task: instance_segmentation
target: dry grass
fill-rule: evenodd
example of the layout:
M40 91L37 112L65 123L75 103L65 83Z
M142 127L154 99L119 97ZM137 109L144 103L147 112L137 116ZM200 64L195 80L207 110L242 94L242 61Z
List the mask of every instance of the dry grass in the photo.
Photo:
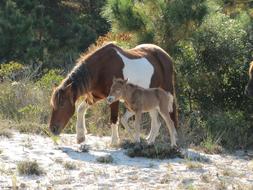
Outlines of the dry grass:
M236 177L240 176L240 174L233 170L228 168L225 168L222 172L223 175L225 176L232 177Z
M0 129L0 136L4 137L11 138L13 135L10 129L3 126L1 126Z
M73 162L65 162L63 165L65 169L72 170L73 170L77 169L77 165Z
M21 175L42 175L44 173L43 169L39 167L38 163L35 161L20 161L17 165L18 173Z
M211 174L209 173L204 173L206 174L202 174L200 177L201 181L205 183L210 183L212 181Z
M97 162L102 163L107 163L105 164L109 163L112 163L113 161L113 157L110 155L104 155L106 156L101 156L96 159Z
M187 161L186 163L186 167L189 169L202 169L202 167L203 167L201 163L193 161Z

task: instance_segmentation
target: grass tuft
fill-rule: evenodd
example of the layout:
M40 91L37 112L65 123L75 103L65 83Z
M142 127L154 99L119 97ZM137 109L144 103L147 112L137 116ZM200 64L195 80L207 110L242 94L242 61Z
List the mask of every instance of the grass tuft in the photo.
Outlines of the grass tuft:
M201 164L197 162L192 161L188 161L187 163L186 161L186 167L189 169L202 169L202 164Z
M44 173L42 167L41 169L36 161L20 161L17 165L18 173L21 175L38 175L38 176L43 174Z
M153 145L148 145L142 138L140 143L133 143L128 140L123 141L120 146L124 149L126 149L126 154L130 157L139 157L156 158L160 159L169 158L173 158L178 157L183 158L183 156L179 149L175 148L171 148L170 145L162 143L158 143Z
M13 135L10 129L4 128L0 128L0 136L4 137L11 138Z
M96 159L98 161L96 162L103 163L112 163L113 161L113 157L110 155L104 155L106 156L101 156Z
M63 166L64 166L64 168L69 170L73 170L77 169L77 165L73 162L65 162Z

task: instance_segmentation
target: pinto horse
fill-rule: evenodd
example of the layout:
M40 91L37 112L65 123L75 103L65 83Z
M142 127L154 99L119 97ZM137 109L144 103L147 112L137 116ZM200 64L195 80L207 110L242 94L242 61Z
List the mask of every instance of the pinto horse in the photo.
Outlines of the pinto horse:
M249 71L249 80L247 86L245 88L245 94L252 97L253 95L253 60L250 64Z
M50 131L55 135L59 135L64 128L75 111L75 103L80 96L85 97L83 101L79 106L77 110L77 122L76 126L77 138L77 142L80 143L85 140L85 133L87 132L85 124L85 114L89 106L100 100L104 99L108 96L114 77L125 79L128 78L129 82L140 86L144 88L159 87L170 93L175 97L174 72L173 63L171 57L162 49L156 45L148 44L144 44L137 46L133 49L125 50L112 43L106 45L83 57L78 60L76 65L59 86L54 89L51 98L51 103L52 111L49 126ZM114 145L119 143L118 127L118 118L119 102L117 101L110 105L111 113L112 144ZM158 120L158 112L150 112L151 120L151 130L146 140L154 139L159 133L160 124ZM134 115L133 112L127 111L121 119L123 126L126 126L128 119ZM174 125L177 126L177 109L174 101L171 117L174 122Z

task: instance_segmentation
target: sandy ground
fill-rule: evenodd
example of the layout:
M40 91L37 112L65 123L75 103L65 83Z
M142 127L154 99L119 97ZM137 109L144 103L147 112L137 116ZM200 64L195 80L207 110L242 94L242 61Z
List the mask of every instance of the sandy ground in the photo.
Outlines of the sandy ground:
M187 159L182 159L178 158L161 160L142 158L130 158L124 154L124 150L118 149L114 149L109 146L110 138L106 136L102 138L88 135L85 142L90 146L90 151L85 153L78 151L80 145L75 144L75 135L61 135L61 142L57 145L49 138L36 135L21 134L14 131L12 138L0 137L0 189L12 189L16 186L19 189L82 189L136 189L140 190L145 189L242 189L253 189L253 161L250 154L239 151L232 155L209 155L196 152L192 150L185 150ZM40 176L31 176L19 175L17 171L17 162L25 160L37 161L40 167L44 169L44 174ZM113 158L113 163L100 163L95 159L104 155L111 155ZM74 164L76 168L71 170L64 167L68 163ZM193 161L189 159L199 160L201 161Z

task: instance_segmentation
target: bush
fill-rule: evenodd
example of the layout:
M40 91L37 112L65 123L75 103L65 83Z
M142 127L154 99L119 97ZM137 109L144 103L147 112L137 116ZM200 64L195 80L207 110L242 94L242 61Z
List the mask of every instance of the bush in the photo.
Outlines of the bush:
M219 112L212 114L209 115L207 119L207 128L210 133L211 137L209 137L216 140L214 141L219 141L221 144L227 148L241 148L250 147L253 143L253 132L252 123L251 119L246 118L243 112L234 111L234 112L230 111L228 112Z
M20 161L17 165L18 173L21 175L38 175L38 176L44 173L42 169L42 167L41 169L36 161Z

